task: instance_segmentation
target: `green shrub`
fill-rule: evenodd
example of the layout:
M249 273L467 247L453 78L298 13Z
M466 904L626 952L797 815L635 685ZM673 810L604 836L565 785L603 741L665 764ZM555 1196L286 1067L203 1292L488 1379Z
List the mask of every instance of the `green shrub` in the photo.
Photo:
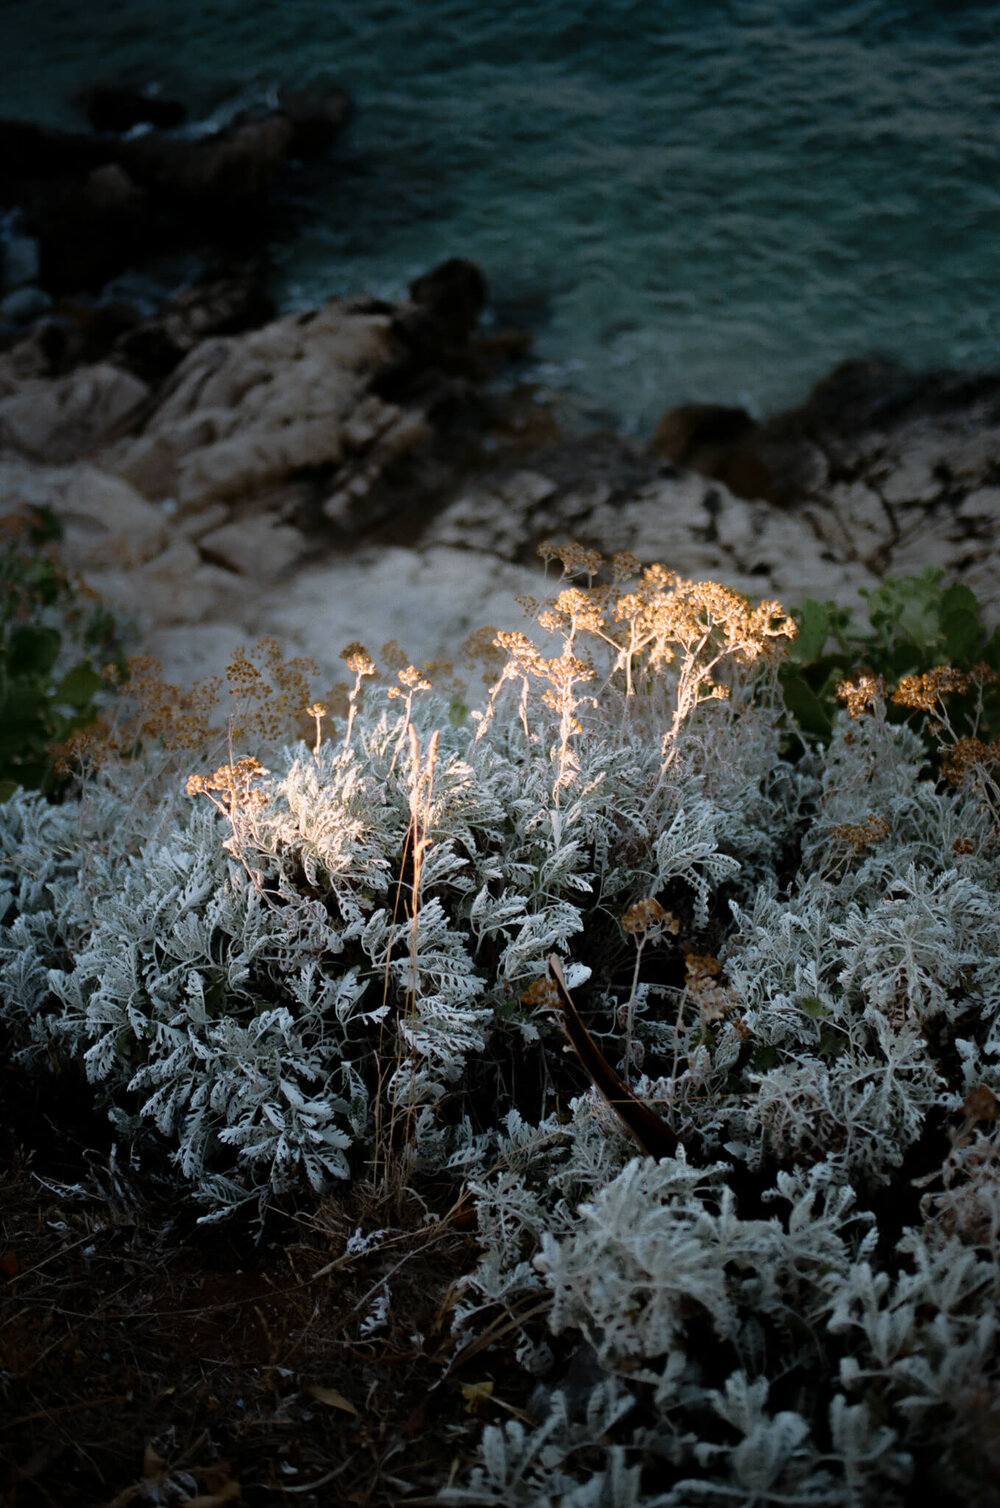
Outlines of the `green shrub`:
M0 542L0 800L6 799L20 786L56 796L65 788L65 778L57 768L58 748L75 732L96 718L106 684L97 667L119 655L115 622L88 590L68 574L52 547L59 534L58 523L49 511L36 509L8 523L6 535Z
M891 685L907 675L919 675L943 664L967 673L978 663L1000 673L1000 626L989 635L983 625L976 597L962 584L943 585L941 570L929 566L921 576L886 580L876 589L859 593L868 601L867 624L858 624L849 608L807 598L795 614L800 632L780 673L786 703L799 729L828 743L838 707L837 684L863 667ZM994 691L988 698L981 734L987 741L1000 733L1000 697ZM972 713L971 703L956 714L967 725Z

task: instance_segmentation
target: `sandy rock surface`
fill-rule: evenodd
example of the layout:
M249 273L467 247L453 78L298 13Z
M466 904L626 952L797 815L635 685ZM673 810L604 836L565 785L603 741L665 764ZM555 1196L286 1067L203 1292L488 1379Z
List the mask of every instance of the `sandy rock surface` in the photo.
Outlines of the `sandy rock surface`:
M465 444L483 415L469 342L481 298L479 270L455 261L417 283L409 305L338 301L242 333L201 339L161 382L150 385L108 360L47 378L15 351L0 360L0 509L23 502L50 507L64 523L66 556L134 625L140 644L162 657L168 677L182 681L223 667L236 645L266 633L333 670L344 643L359 638L373 650L394 637L415 660L454 656L465 637L483 624L523 626L515 594L544 590L536 547L543 538L575 538L608 554L622 550L794 606L805 594L859 606L858 589L933 565L974 588L990 622L1000 617L1000 382L947 375L918 379L869 363L826 380L801 409L763 425L697 404L664 419L653 447L608 433L545 438L529 447Z

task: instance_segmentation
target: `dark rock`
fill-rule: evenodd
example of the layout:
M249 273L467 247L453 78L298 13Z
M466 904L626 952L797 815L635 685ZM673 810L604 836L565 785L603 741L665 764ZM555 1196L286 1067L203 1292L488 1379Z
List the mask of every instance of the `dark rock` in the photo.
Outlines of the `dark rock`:
M87 136L18 122L0 121L0 201L24 210L17 230L36 242L40 269L36 279L53 295L97 289L121 270L165 249L260 239L267 226L261 207L291 148L297 128L286 114L279 111L254 119L244 119L211 136L188 140L153 130L135 137ZM332 99L314 105L314 113L326 110L324 130L334 130L335 105ZM320 130L316 113L302 124L307 135Z
M124 300L109 300L96 303L62 298L56 307L48 294L40 293L46 305L32 310L31 318L19 326L16 340L7 344L18 347L18 365L26 373L46 377L60 377L81 364L104 362L113 355L117 343L124 333L139 322L141 316L135 306ZM6 309L6 299L0 309Z
M302 91L280 91L279 96L279 110L289 121L293 132L290 150L298 156L309 157L327 150L339 136L350 117L352 106L351 96L346 89L331 88L321 93Z
M653 453L673 463L701 471L708 471L718 455L727 451L737 442L744 440L756 427L755 422L743 408L695 402L691 402L669 410L658 423L652 442Z
M470 260L453 257L419 277L409 286L410 297L432 323L436 338L445 345L462 345L468 340L487 301L488 292L486 280L480 268Z
M139 184L176 211L198 211L214 220L262 198L285 163L293 136L293 126L283 114L276 113L257 119L240 122L212 136L199 139L179 139L153 133L117 144L118 158Z
M73 133L28 122L0 119L0 202L15 203L21 202L23 186L38 180L73 177L86 174L111 159L109 144L85 133Z
M74 361L87 363L103 361L111 356L124 336L138 325L142 316L136 306L126 299L109 299L94 303L72 303L65 300L60 303L60 313L73 320L78 336L79 348L74 355Z
M1000 374L946 371L911 372L892 361L870 358L844 361L815 386L803 407L777 417L771 424L789 426L814 438L824 435L840 436L893 427L915 419L943 417L985 399L1000 398Z
M214 335L236 335L265 325L276 316L276 305L254 272L245 269L208 276L196 285L173 296L154 317L136 324L122 334L115 347L116 357L146 381L155 383L167 376L200 341Z
M93 131L123 135L138 126L146 126L159 130L175 129L186 121L188 112L180 102L162 98L143 89L120 85L97 84L82 92L76 99Z
M762 427L745 442L736 445L728 456L720 457L712 469L702 473L721 479L737 496L764 500L783 507L818 495L829 480L829 464L823 448L803 435L791 434L787 436L770 433L767 425Z
M894 362L871 358L845 362L816 384L805 403L757 425L741 422L742 411L692 404L670 411L659 424L653 443L654 450L727 485L735 494L784 506L824 495L831 483L851 483L867 472L885 446L886 436L921 421L944 429L961 424L975 407L978 425L1000 423L1000 375L951 372L910 373Z
M147 194L132 179L121 165L112 161L93 168L86 176L40 181L26 205L26 220L39 245L41 283L53 294L98 287L120 269L153 249L157 243L157 229Z
M399 403L419 402L426 407L443 403L447 406L463 408L469 387L482 377L481 360L470 348L469 339L487 299L487 283L477 264L463 258L450 258L410 284L410 302L397 310L391 323L400 358L392 368L380 374L374 389L380 398Z

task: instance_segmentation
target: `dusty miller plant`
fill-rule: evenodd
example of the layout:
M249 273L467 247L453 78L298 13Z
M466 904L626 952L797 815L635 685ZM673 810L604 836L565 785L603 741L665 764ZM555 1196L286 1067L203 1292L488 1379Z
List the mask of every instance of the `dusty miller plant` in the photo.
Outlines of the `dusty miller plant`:
M531 1394L519 1418L486 1426L479 1465L441 1501L509 1504L904 1503L918 1472L940 1492L986 1503L1000 1469L996 1312L1000 1179L1000 1057L995 757L986 741L964 744L941 714L948 678L902 684L899 702L952 743L937 781L919 730L886 717L889 690L873 676L846 683L828 743L793 738L775 672L794 625L774 602L755 606L723 588L568 546L556 595L533 608L541 633L489 632L490 686L479 714L465 719L429 686L435 674L389 659L388 687L361 645L349 645L343 717L300 695L316 736L283 747L272 740L181 782L150 739L131 779L112 765L58 809L22 792L0 808L0 1007L11 1050L27 1070L79 1064L136 1157L170 1162L209 1217L358 1178L463 1179L477 1210L481 1256L454 1308L460 1342L502 1317ZM637 1158L620 1116L561 1049L544 984L549 955L557 954L596 1048L679 1140L676 1157Z

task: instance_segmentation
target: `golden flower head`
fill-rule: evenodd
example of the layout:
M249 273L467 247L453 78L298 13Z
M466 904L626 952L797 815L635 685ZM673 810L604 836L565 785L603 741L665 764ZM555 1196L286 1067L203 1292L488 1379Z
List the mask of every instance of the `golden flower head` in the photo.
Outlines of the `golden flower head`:
M357 641L352 641L340 652L340 658L346 661L349 669L359 676L370 676L375 674L376 668L364 645Z
M886 688L884 678L869 671L863 670L850 679L840 682L837 686L835 692L837 699L845 704L852 719L857 719L884 700Z

